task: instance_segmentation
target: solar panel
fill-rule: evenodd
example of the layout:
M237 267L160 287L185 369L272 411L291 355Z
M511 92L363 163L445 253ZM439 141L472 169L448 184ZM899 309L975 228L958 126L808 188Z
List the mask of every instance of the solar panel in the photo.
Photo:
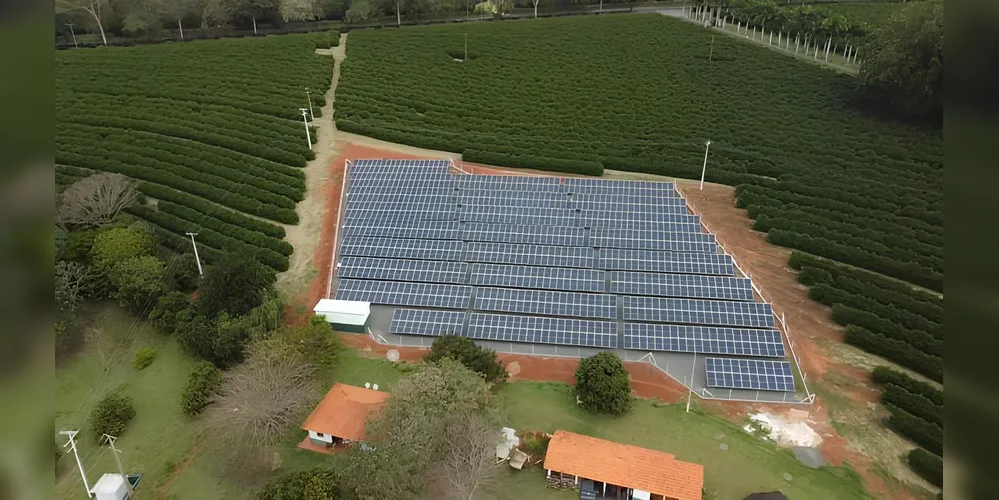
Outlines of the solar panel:
M617 328L615 322L540 317L470 313L466 336L472 339L566 345L603 348L616 348L618 343Z
M603 210L583 209L579 211L579 218L583 222L585 227L618 227L624 224L634 223L651 224L674 223L690 223L692 215L684 213L670 212L646 213L612 212Z
M341 261L338 270L338 277L350 278L437 283L463 284L466 280L468 264L461 262L443 261L382 259L363 257L344 257Z
M596 228L611 228L619 230L653 231L670 232L690 232L699 233L705 230L700 226L700 217L692 214L671 214L668 221L658 221L624 220L615 218L593 217L587 218L584 212L580 219L585 227Z
M440 200L455 201L456 203L457 198L453 189L439 188L420 190L416 192L401 192L388 195L379 190L366 190L357 192L351 191L347 192L346 201L347 205L354 203L368 203L372 202L385 203L420 203L435 202Z
M566 226L573 225L575 221L575 215L568 209L528 209L517 207L495 207L473 206L463 206L458 209L458 219L464 222L475 222L499 224L537 225L552 226Z
M678 252L706 253L717 253L718 249L713 235L706 233L663 233L625 230L605 229L591 229L590 240L591 245L595 247L608 248L639 249Z
M771 305L752 302L742 302L672 298L624 296L624 320L688 324L730 326L757 328L774 328L774 321Z
M790 363L783 361L733 359L729 358L705 358L705 364L708 387L794 392L794 381Z
M722 276L710 276L687 274L672 274L618 271L612 271L608 273L610 281L610 293L625 295L644 295L666 297L681 297L747 301L754 301L751 279Z
M463 242L448 240L401 239L367 237L350 237L343 240L341 244L341 255L348 256L432 260L439 260L462 261L462 254Z
M570 200L565 194L548 192L526 193L514 191L497 197L491 193L485 194L462 192L456 198L458 203L464 206L498 207L551 208L570 209Z
M555 267L588 268L593 267L594 249L587 247L570 247L512 244L484 242L466 242L465 246L466 250L465 258L466 262L478 262Z
M610 295L552 291L511 289L507 288L486 288L480 287L475 289L475 309L486 311L494 311L556 316L564 316L588 318L601 318L612 319L616 317L616 296Z
M408 309L398 308L394 311L389 333L408 335L425 335L430 336L463 335L466 312L418 309Z
M723 254L669 252L627 249L601 248L598 252L598 260L597 267L608 270L638 271L683 274L715 275L732 276L734 272L732 261L730 256Z
M363 301L377 304L432 307L451 309L467 309L470 303L471 286L436 284L347 279L338 279L335 298L341 300Z
M561 226L506 225L478 223L465 223L462 231L463 239L469 241L530 244L541 245L570 246L587 246L587 233L585 229L573 227Z
M675 189L675 185L671 182L639 181L613 181L601 179L581 178L565 178L564 182L566 189L573 193L602 194L620 193L624 194L647 193L654 193L669 196L680 197L679 193Z
M657 324L624 323L624 348L643 351L659 351L770 357L786 357L781 335L777 330L753 329L742 329L711 327Z
M454 240L461 239L462 232L460 223L456 221L405 221L380 219L376 221L367 220L363 222L344 224L342 234L344 238L360 236L413 239Z
M462 175L456 177L459 189L464 190L486 190L558 192L564 192L559 178L549 177L512 176L496 175Z
M536 267L477 263L472 265L471 285L558 290L584 292L603 292L605 283L604 271L587 269L579 269L552 267Z

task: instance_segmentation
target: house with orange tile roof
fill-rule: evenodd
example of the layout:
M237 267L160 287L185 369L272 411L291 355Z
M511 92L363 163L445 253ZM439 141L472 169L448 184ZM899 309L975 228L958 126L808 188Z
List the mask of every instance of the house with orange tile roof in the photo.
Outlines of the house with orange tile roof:
M335 447L351 443L364 441L367 419L375 414L389 396L388 393L372 389L336 383L304 422L301 428L309 433L298 447L324 453L331 453Z
M630 445L623 444L560 430L555 432L550 441L544 462L549 486L580 489L582 499L585 491L595 492L588 498L608 498L633 500L701 500L703 488L703 465L678 460L671 454Z

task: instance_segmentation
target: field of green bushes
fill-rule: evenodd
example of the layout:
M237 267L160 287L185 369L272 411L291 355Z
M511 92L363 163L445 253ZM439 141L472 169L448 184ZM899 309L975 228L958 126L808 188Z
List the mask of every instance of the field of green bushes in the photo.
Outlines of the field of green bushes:
M247 253L278 271L286 270L292 249L280 224L297 224L296 203L304 197L305 181L301 168L314 157L305 140L300 108L308 106L305 87L312 89L313 109L318 115L330 82L333 59L314 54L315 47L335 44L335 34L311 34L159 44L123 48L105 47L55 52L55 154L57 186L66 186L97 171L119 172L137 180L147 203L129 210L132 214L152 224L167 246L183 251L190 247L184 232L199 232L201 257L210 262L218 257L223 249Z

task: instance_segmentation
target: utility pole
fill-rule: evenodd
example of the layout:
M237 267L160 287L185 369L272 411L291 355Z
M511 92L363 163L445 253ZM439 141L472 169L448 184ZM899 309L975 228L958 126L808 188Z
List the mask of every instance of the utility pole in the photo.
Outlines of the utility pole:
M706 168L706 164L708 156L708 152L711 141L709 140L705 142L706 146L705 153L702 169L702 174L700 182L700 190L703 190L703 186L705 177Z
M467 31L464 35L464 61L467 62L468 58L468 56Z
M308 119L307 113L308 115L308 110L304 108L299 108L302 113L303 118L303 122L304 122L307 135L307 141L310 151L312 150L311 135L309 130Z
M73 454L76 460L88 497L92 498L92 494L86 476L82 463L77 451L76 444L74 439L78 431L60 431L60 434L67 436L68 440L64 447L70 447Z
M194 250L197 265L199 273L199 276L203 276L203 272L202 265L198 253L194 237L199 233L187 232L186 231L186 235L190 236Z
M74 45L74 47L78 48L78 45L77 40L75 35L75 31L73 27L75 23L66 23L66 25L70 28Z
M306 90L309 106L309 115L311 120L314 120L314 115L311 100L311 95L310 90L306 86Z
M715 37L712 35L710 48L709 55L709 63L712 59L713 53L713 45Z
M693 380L696 364L696 352L695 350L693 361L691 373L690 383L687 402L686 407L686 412L689 412L690 405L693 388Z
M131 484L128 479L128 477L124 471L119 455L121 452L115 448L114 444L117 438L104 433L104 436L107 440L111 449L119 470L123 480L124 480L129 493L128 498L134 498L134 491Z

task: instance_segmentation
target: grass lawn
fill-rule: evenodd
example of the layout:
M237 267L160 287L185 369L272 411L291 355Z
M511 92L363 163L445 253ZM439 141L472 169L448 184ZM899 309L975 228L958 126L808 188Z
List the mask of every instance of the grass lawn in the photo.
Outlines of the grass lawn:
M639 400L628 414L620 418L591 415L577 407L567 385L554 383L519 382L506 385L499 393L506 416L505 424L519 430L539 430L550 432L560 429L668 452L683 460L705 465L705 488L713 499L740 499L753 492L779 490L791 498L855 499L868 497L857 474L852 469L827 467L817 470L808 469L799 463L788 450L780 450L774 445L752 437L735 424L719 416L701 414L700 410L686 413L683 404L666 405L649 400ZM520 491L520 498L563 498L549 489L549 496L543 496L544 488L528 495L541 477L533 478L534 471L527 471L532 480L522 482L520 473L503 475L501 491ZM793 480L789 482L782 477L785 472L791 474ZM723 442L729 445L725 452L718 447ZM519 498L512 493L507 498Z

